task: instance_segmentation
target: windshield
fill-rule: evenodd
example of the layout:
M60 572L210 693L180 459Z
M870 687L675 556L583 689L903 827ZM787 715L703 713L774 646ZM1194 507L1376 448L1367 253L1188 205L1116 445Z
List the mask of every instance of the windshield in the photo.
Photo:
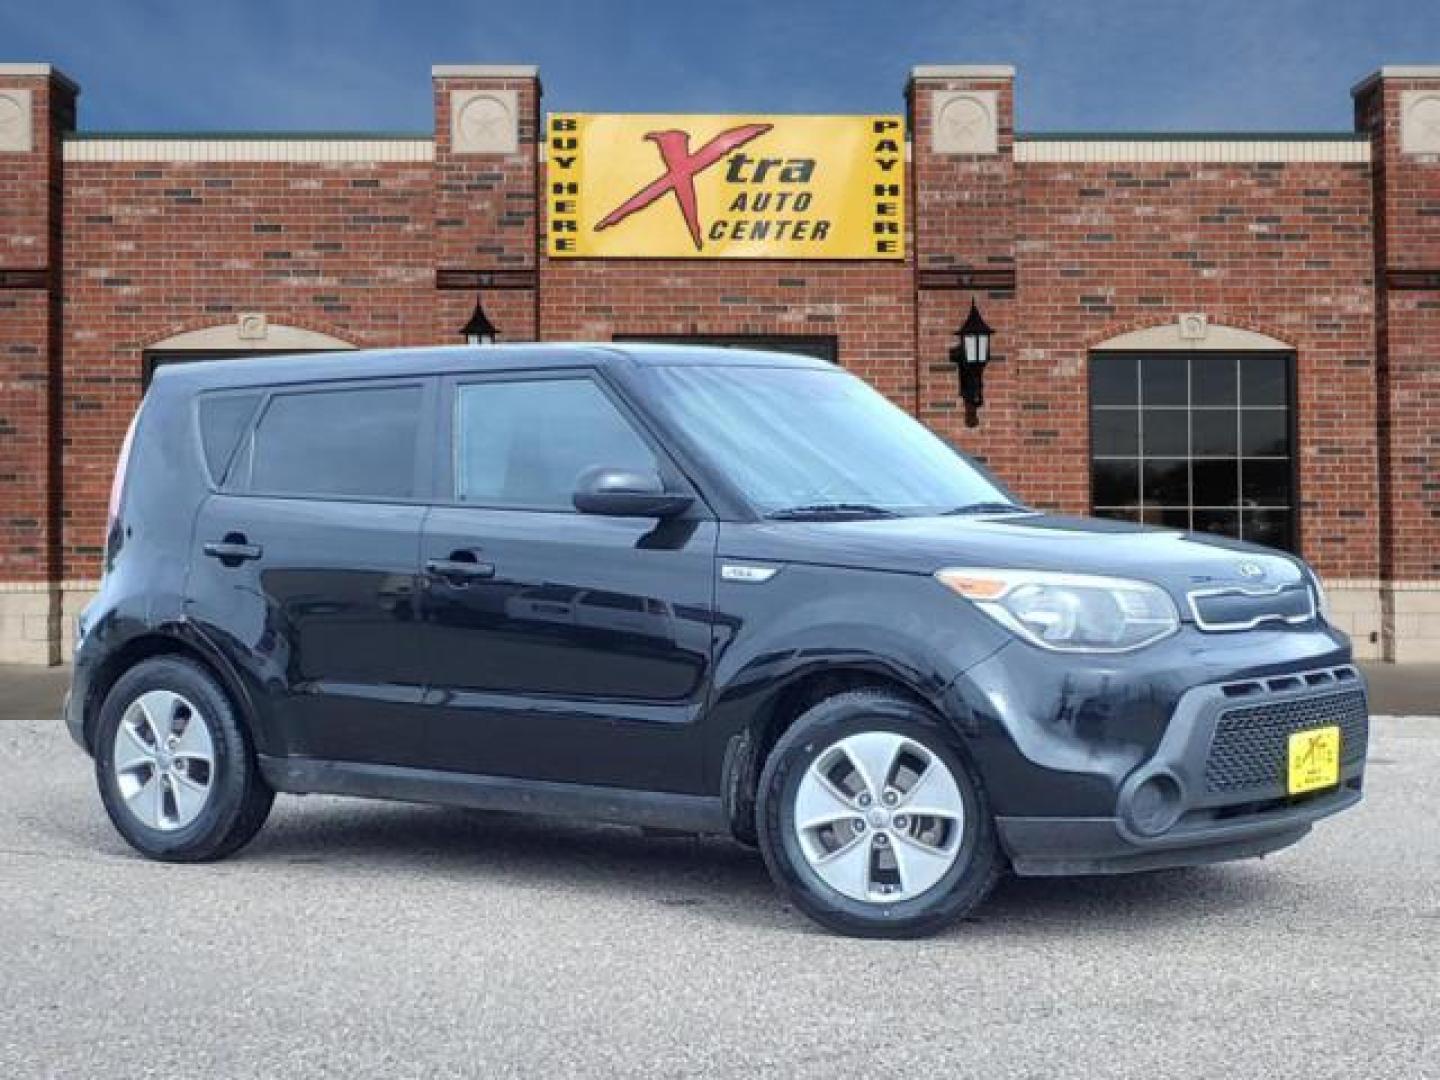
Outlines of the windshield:
M1015 506L1008 494L941 439L859 379L838 370L754 367L656 366L646 373L659 385L658 405L677 429L734 482L759 512L774 516L891 516L1003 510Z

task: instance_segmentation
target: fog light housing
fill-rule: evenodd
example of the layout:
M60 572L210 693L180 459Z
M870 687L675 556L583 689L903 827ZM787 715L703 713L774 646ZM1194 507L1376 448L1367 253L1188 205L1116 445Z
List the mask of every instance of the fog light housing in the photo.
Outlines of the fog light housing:
M1134 831L1144 836L1159 836L1174 826L1183 811L1183 794L1178 781L1173 775L1161 772L1147 776L1132 788L1124 808L1125 820Z

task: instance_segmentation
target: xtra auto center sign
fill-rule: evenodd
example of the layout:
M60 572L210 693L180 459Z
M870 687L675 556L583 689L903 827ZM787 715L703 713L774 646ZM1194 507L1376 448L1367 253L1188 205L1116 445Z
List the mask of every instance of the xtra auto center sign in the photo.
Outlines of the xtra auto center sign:
M548 246L551 257L904 259L904 130L901 116L724 116L552 114L547 131Z

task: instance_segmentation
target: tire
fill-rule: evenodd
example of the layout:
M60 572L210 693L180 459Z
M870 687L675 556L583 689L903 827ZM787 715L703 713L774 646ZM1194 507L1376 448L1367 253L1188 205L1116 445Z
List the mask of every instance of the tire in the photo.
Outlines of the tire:
M102 801L115 828L132 847L149 858L170 862L199 862L223 859L251 840L267 819L275 794L260 774L248 734L226 692L202 666L188 659L170 656L142 661L118 679L101 705L95 745L96 779ZM156 751L153 719L168 734L164 753Z
M805 712L774 745L758 785L757 822L761 851L776 886L804 913L832 931L858 937L911 938L934 934L973 910L990 892L1004 868L983 786L939 718L927 708L892 692L876 689L847 692L824 700ZM797 806L809 821L836 819L818 828L801 828ZM885 771L885 781L865 783L868 774ZM896 805L884 805L888 789ZM906 815L906 808L933 812Z

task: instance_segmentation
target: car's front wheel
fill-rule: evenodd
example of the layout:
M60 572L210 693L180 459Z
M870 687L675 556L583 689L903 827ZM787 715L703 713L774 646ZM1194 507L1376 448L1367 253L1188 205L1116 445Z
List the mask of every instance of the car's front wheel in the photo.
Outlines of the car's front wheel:
M917 937L940 930L978 905L992 888L1003 866L983 789L940 721L930 710L902 696L882 690L859 690L838 695L813 706L780 738L769 757L761 779L757 810L761 849L775 882L801 910L828 928L847 934L876 937Z
M118 679L101 706L94 749L97 781L103 803L117 830L134 848L149 857L166 861L194 862L223 858L250 840L266 820L275 795L260 774L245 731L224 689L201 666L180 657L156 657L140 663Z

